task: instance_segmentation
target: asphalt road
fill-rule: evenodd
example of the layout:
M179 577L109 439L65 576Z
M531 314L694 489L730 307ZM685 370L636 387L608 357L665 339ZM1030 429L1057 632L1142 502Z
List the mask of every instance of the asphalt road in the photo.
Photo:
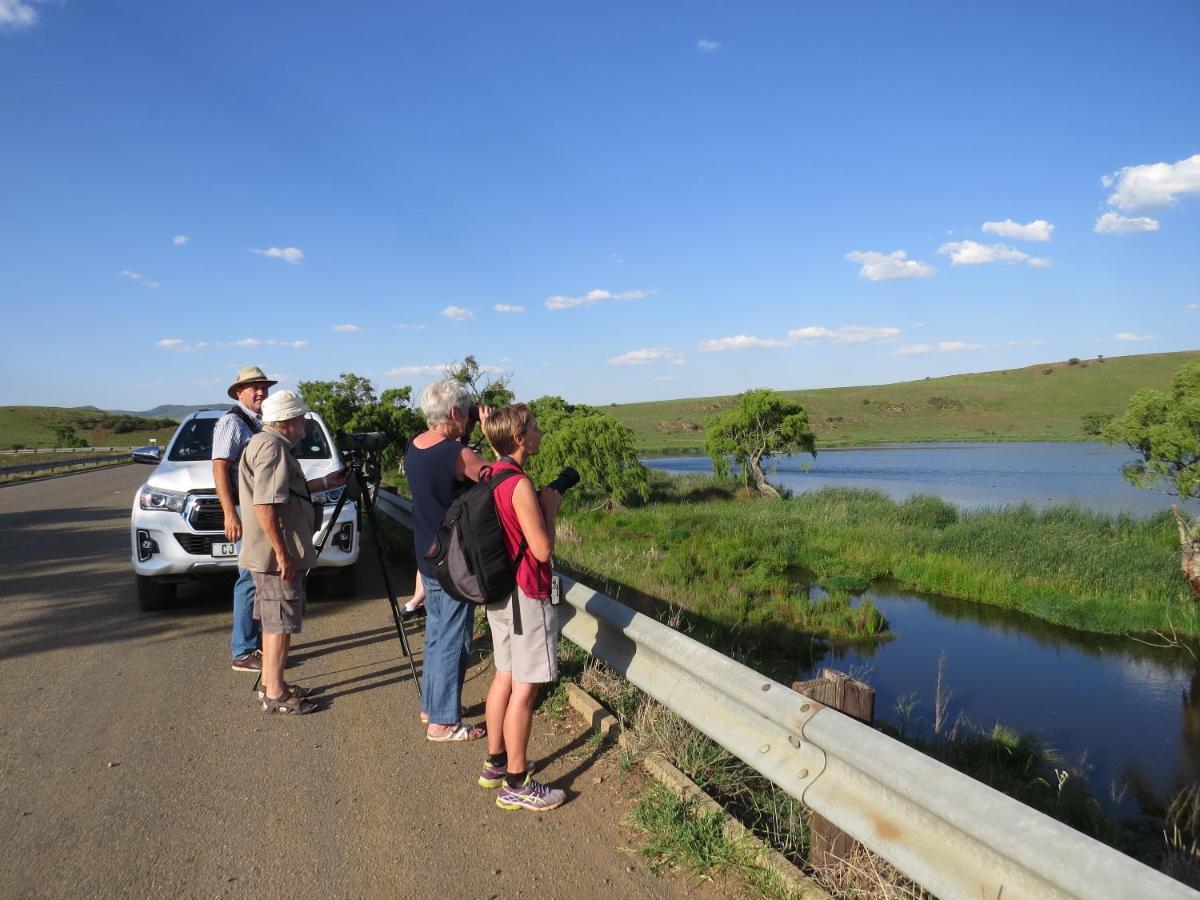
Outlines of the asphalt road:
M501 811L476 783L483 742L436 746L423 740L415 695L373 558L364 553L357 600L313 602L293 652L289 680L323 686L328 705L318 713L293 719L263 714L250 697L253 676L229 670L229 592L223 583L182 589L178 606L166 613L141 613L135 601L127 535L130 503L148 468L129 466L0 488L0 894L5 896L516 897L675 897L698 893L685 879L652 876L632 850L638 840L625 823L637 779L621 774L615 752L596 749L575 716L538 716L531 751L543 779L568 790L568 805L546 814ZM468 674L468 719L479 720L491 666L484 655ZM397 584L411 586L412 571L394 571ZM419 667L421 637L418 627L410 633Z

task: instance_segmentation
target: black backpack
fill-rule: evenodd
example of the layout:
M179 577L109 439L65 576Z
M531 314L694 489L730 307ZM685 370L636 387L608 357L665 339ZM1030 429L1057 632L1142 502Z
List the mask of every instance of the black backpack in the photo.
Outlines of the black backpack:
M523 537L515 561L509 558L502 525L497 514L493 493L495 488L509 478L523 474L520 470L507 469L472 486L451 503L425 558L433 567L440 586L451 596L460 601L481 604L506 600L516 588L516 571L528 548Z

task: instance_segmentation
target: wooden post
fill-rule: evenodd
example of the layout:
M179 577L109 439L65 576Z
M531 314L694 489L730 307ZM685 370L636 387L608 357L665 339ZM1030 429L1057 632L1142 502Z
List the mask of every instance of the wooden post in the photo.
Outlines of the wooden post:
M875 692L870 686L842 672L823 667L818 678L792 684L793 689L828 707L850 716L868 725L873 723ZM857 842L814 811L811 819L809 864L816 868L835 866L841 860L850 859Z

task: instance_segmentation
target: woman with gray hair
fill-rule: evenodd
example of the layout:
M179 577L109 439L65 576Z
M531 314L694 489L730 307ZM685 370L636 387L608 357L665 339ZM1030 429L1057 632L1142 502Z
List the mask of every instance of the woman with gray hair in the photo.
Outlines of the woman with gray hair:
M472 741L485 735L483 727L465 727L461 721L461 693L472 644L473 606L453 599L440 587L431 564L425 558L449 505L470 482L478 481L487 462L475 451L461 442L472 426L470 395L463 383L448 378L425 387L419 400L429 428L409 441L405 456L405 468L413 499L412 526L418 573L425 586L426 626L423 673L422 711L428 741ZM482 418L491 410L480 410Z

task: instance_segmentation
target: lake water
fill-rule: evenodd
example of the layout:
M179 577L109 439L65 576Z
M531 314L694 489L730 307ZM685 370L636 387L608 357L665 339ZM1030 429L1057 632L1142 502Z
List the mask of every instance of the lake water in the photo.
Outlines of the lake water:
M835 648L825 663L865 678L877 691L876 717L900 725L897 699L915 694L914 724L928 735L932 724L939 655L945 654L945 683L953 692L949 710L951 721L961 712L981 729L998 723L1035 734L1073 764L1082 761L1090 788L1105 805L1119 814L1161 810L1175 790L1200 778L1200 667L1186 651L1149 647L1130 638L1103 636L1051 625L1035 618L977 603L908 593L893 587L877 586L865 594L887 617L895 639ZM1170 507L1173 497L1129 487L1120 474L1121 465L1132 460L1131 451L1095 443L954 443L819 452L818 457L789 457L778 460L770 481L798 493L832 486L878 489L899 500L915 493L934 493L966 509L1026 502L1038 507L1070 502L1104 511L1147 515ZM650 460L646 464L674 474L712 473L707 457Z
M1068 762L1083 765L1090 788L1106 806L1121 815L1162 808L1178 788L1200 779L1200 671L1187 651L1153 648L1129 639L1072 630L990 606L878 587L865 594L885 615L897 639L835 648L823 664L858 674L876 688L876 717L900 725L903 717L896 708L896 700L909 693L919 701L912 714L914 733L928 735L932 728L939 656L945 655L943 684L953 692L948 708L951 723L961 711L975 726L988 730L996 723L1035 734Z
M1145 515L1169 508L1176 499L1154 491L1133 488L1121 476L1121 466L1135 459L1130 450L1092 442L998 442L895 445L854 450L819 450L817 456L790 456L774 459L769 481L797 493L831 487L872 488L899 500L916 493L933 493L966 509L1028 502L1037 507L1074 503L1109 512L1126 512ZM711 473L711 462L706 456L646 460L648 466L675 474Z

